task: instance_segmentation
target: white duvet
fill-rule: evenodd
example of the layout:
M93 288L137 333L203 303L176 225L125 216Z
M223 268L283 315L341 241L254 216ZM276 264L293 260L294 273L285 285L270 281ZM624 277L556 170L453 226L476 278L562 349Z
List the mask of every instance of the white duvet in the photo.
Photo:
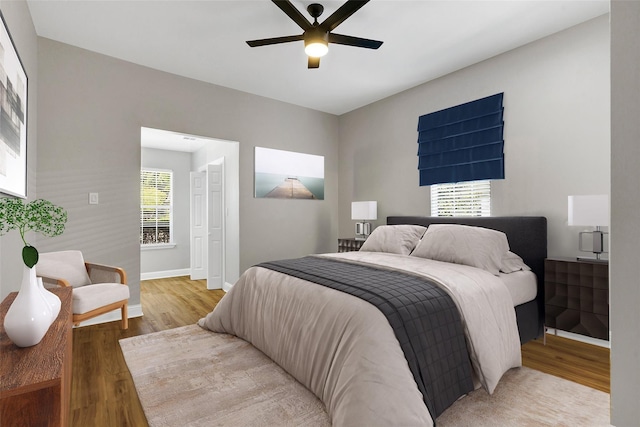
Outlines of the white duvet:
M387 426L391 425L420 426L433 424L395 335L383 314L375 307L357 297L260 267L252 267L246 271L210 314L199 321L200 326L216 332L233 334L253 344L323 400L334 426ZM492 393L503 374L511 368L521 366L520 344L514 309L509 292L498 277L477 268L400 255L372 252L349 252L323 255L349 262L377 264L385 268L405 271L430 278L447 290L462 313L465 333L475 376L480 385Z

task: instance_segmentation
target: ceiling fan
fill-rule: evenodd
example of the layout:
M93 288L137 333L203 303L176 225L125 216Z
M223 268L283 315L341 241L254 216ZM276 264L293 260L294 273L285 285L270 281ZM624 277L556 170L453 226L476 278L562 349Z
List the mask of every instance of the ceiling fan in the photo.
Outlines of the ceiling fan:
M383 42L374 40L332 33L334 29L367 3L369 0L361 1L349 0L339 8L322 23L318 23L317 19L324 12L324 7L320 4L315 3L308 5L307 10L315 22L310 23L289 0L271 0L299 26L304 30L303 34L297 35L246 41L249 46L254 47L298 41L303 40L305 45L305 52L308 56L308 68L319 68L320 58L328 52L328 43L332 43L371 49L378 49Z

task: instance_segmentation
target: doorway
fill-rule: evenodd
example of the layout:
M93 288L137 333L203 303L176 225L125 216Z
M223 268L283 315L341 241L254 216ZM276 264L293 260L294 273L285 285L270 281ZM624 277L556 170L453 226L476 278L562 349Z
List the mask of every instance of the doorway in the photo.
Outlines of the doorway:
M151 128L141 128L142 167L169 168L174 170L175 181L173 227L173 247L167 247L160 250L141 250L141 274L143 278L159 278L189 275L195 278L208 278L207 288L228 290L239 276L239 142L229 141ZM192 173L204 173L203 190L199 215L193 213ZM204 227L194 239L193 231L198 226ZM217 174L217 183L209 182L209 178Z

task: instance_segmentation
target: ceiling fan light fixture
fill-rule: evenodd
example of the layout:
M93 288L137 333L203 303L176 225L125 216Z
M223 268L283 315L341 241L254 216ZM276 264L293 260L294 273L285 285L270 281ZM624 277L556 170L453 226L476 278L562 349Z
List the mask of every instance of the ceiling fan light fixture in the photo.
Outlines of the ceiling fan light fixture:
M328 42L321 40L314 40L316 41L305 42L305 52L308 56L312 57L317 58L325 56L328 52Z
M328 53L328 33L322 30L316 26L305 31L304 36L305 53L310 57L317 58L324 56Z

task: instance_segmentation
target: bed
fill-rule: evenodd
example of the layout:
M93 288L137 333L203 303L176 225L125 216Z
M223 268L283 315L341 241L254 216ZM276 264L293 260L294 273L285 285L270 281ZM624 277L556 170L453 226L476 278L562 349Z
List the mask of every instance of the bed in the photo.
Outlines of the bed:
M505 371L521 365L520 344L541 335L543 328L542 270L546 251L546 219L538 217L439 218L388 217L388 226L377 228L359 252L320 255L260 264L247 270L211 313L198 323L202 328L235 335L249 342L268 356L316 395L325 405L333 425L433 425L437 416L457 399L475 388L482 387L491 394ZM535 278L533 299L516 305L498 270L502 262L493 255L506 253L502 242L508 241L507 252L517 254L530 270L514 268ZM473 242L465 250L460 245L447 248L447 243L458 238ZM467 253L482 265L460 263L456 258ZM437 259L442 253L454 257L453 261Z

